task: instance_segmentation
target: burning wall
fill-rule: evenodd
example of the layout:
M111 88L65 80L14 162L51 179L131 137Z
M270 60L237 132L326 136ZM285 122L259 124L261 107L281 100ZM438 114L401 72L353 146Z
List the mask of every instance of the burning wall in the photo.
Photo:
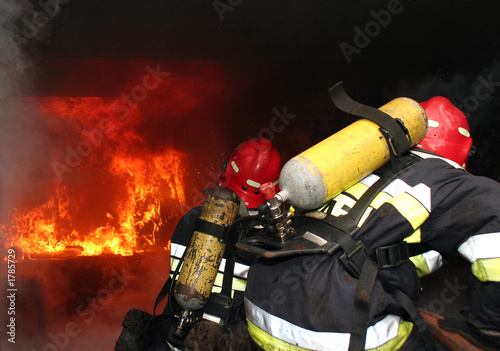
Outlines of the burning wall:
M45 72L53 72L52 81L35 96L12 96L7 99L11 107L2 134L11 136L2 140L1 157L10 161L11 171L2 181L3 194L0 227L2 248L15 250L17 262L17 318L18 346L39 349L110 349L119 335L121 320L129 308L141 308L148 311L167 275L170 237L178 220L189 209L204 200L201 191L214 184L220 166L235 142L221 131L225 128L216 121L227 113L223 108L233 95L230 81L222 65L209 61L180 61L164 59L48 58L38 62ZM83 67L88 71L77 71L78 80L72 73ZM74 87L67 80L83 85Z
M7 245L19 247L24 254L39 256L55 254L64 255L93 255L107 253L130 255L157 244L166 246L168 233L183 213L195 203L185 195L186 187L193 184L193 179L187 181L191 160L204 152L190 152L198 149L202 140L189 140L190 131L205 128L215 131L211 99L222 94L227 87L216 65L206 62L189 63L184 65L163 63L152 66L138 59L136 65L121 87L113 87L117 92L115 97L26 97L17 99L18 103L30 106L49 141L43 157L47 164L26 165L26 169L31 171L37 186L45 190L28 194L24 191L16 196L0 228L7 236ZM118 69L105 78L112 80ZM177 71L166 71L174 65ZM94 64L99 65L99 60L94 58Z

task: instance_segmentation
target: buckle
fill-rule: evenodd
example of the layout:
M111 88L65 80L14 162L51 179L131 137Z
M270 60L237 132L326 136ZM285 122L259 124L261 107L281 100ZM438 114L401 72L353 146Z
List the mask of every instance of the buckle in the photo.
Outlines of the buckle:
M408 246L406 242L403 242L398 244L394 245L380 247L375 250L376 258L378 264L381 269L390 268L396 267L403 263L408 262L410 257L409 250Z
M368 251L366 247L361 240L355 243L355 248L350 253L346 252L339 258L344 265L348 272L352 274L356 278L360 276L361 270L365 261L368 256Z

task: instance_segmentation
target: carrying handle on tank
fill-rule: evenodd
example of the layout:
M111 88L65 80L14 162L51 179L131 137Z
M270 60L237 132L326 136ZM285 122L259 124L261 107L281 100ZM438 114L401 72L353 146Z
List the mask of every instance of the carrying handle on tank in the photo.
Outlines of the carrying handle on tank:
M402 121L399 121L393 118L388 114L378 109L369 106L363 105L350 98L345 91L342 80L329 89L329 94L335 106L342 111L354 116L366 119L379 125L382 133L385 137L392 153L398 158L407 152L412 147L411 138L407 130Z

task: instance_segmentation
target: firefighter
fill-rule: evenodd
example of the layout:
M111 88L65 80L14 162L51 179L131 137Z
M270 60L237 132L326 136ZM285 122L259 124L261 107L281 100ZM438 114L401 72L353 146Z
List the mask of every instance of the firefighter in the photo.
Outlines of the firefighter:
M272 182L277 190L281 163L280 155L269 139L261 137L243 142L235 149L223 165L222 173L217 182L217 186L226 187L233 190L240 197L239 218L257 214L257 207L264 201L259 189L261 184ZM199 217L201 210L201 205L190 210L179 222L172 236L171 251L171 275L181 261L182 256L188 245L192 234L195 220ZM247 274L249 267L249 261L243 260L239 256L234 265L232 285L234 301L234 310L238 309L241 317L229 322L229 328L234 330L242 328L246 330L243 302L243 295L246 285ZM226 256L223 260L212 292L221 292L224 273L227 255L230 251L226 249ZM204 318L219 323L219 317L205 313ZM196 343L197 336L194 331L187 341L188 344ZM205 325L205 330L211 326ZM204 334L200 330L197 334ZM247 227L252 224L246 223Z
M465 170L472 143L466 116L445 97L435 97L421 104L427 114L429 127L425 138L412 149L407 157L413 161L387 183L367 207L357 225L353 242L360 241L362 250L353 250L349 256L341 250L330 256L325 254L305 255L274 259L258 258L250 267L245 295L245 305L248 327L255 349L274 350L347 350L366 349L389 350L418 350L435 347L432 340L421 336L417 329L424 331L410 305L415 302L421 291L419 277L433 272L441 266L446 255L461 257L471 264L471 306L461 311L466 321L445 320L441 327L460 332L472 342L484 348L500 349L500 210L500 184L490 179L472 175ZM345 217L362 196L382 176L384 169L379 169L339 195L318 210L336 218ZM355 256L366 249L366 257L360 268L354 260ZM373 282L363 289L370 276L370 268L375 272Z
M218 304L211 301L196 313L201 318L188 330L189 334L179 339L172 335L172 330L178 322L178 316L181 310L174 297L169 296L168 302L162 314L152 318L147 312L136 310L129 311L123 322L124 328L114 350L121 351L143 350L150 351L183 350L199 351L206 350L242 350L250 346L244 313L243 299L249 263L241 256L231 258L231 251L226 249L211 292L224 295L223 289L228 275L231 287L228 298L232 298L231 305L223 305L229 300L223 300ZM264 201L259 191L260 185L267 182L272 182L278 190L278 180L281 167L281 159L277 150L269 139L261 137L243 142L236 147L223 166L222 173L217 182L217 186L231 189L239 197L239 218L256 214L258 206ZM171 239L171 265L170 276L175 280L184 258L183 254L187 251L195 229L196 222L203 210L203 206L197 206L188 211L177 224ZM174 294L170 288L172 280L168 279L154 306L166 296ZM225 274L225 269L230 263L234 266L230 273ZM253 225L252 221L244 221L241 225L247 227ZM239 228L239 232L243 232L243 228ZM227 310L231 310L228 317Z

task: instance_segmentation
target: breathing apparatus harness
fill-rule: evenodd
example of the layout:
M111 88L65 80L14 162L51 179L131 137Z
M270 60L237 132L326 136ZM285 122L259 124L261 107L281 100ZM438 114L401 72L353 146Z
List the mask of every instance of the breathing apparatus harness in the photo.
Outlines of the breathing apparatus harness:
M425 245L419 244L411 249L404 240L396 244L377 248L373 252L369 251L361 240L355 242L353 238L360 229L357 225L371 202L386 185L402 172L416 164L420 160L408 153L412 144L409 133L402 121L394 118L380 110L360 104L348 97L341 82L331 88L329 92L332 100L339 109L351 115L367 119L377 124L388 143L391 163L380 168L382 175L361 197L345 216L335 217L328 213L314 211L296 215L290 218L285 210L277 208L271 195L265 197L269 199L260 209L268 227L279 225L286 228L271 230L281 235L268 235L261 233L250 235L236 243L236 248L267 258L273 258L320 253L331 255L339 250L343 251L340 260L351 275L358 279L355 295L349 351L364 350L368 325L370 296L376 280L380 281L385 290L404 308L418 329L428 350L436 350L428 328L411 299L400 290L393 287L378 275L380 269L396 267L409 261L409 257L429 250ZM298 233L294 231L294 227L308 228ZM286 229L287 225L293 229Z

